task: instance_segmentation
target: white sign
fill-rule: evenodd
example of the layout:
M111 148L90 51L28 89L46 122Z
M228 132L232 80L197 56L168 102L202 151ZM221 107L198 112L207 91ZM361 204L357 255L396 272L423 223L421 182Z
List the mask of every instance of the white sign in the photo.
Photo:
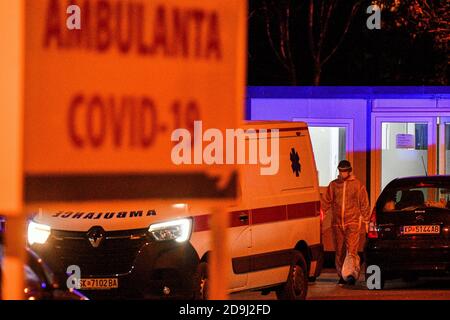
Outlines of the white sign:
M201 120L204 130L212 128L224 131L228 128L236 128L243 116L246 50L246 5L244 0L211 1L193 0L133 1L102 0L78 1L81 28L67 28L67 18L74 19L67 12L67 1L53 0L27 0L25 85L25 157L24 162L26 178L25 201L30 202L40 201L156 198L234 198L237 171L234 165L210 165L206 164L178 165L172 161L171 156L174 145L170 134L181 127L194 133L194 121ZM229 182L219 186L218 177ZM200 138L193 145L203 143Z
M415 147L415 135L411 134L397 134L396 137L396 148L399 149L414 149Z

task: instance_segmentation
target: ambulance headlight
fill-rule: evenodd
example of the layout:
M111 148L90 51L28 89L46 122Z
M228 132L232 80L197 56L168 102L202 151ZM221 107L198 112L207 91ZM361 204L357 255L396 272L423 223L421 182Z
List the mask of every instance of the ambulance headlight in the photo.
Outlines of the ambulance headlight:
M187 218L185 219L181 219L165 222L153 224L149 227L149 233L153 236L155 240L160 241L174 240L178 242L183 242L187 241L190 237L191 233L192 220Z
M32 221L30 221L28 225L28 243L31 245L35 244L33 243L43 244L46 242L50 235L51 230L50 226L43 224L36 223Z

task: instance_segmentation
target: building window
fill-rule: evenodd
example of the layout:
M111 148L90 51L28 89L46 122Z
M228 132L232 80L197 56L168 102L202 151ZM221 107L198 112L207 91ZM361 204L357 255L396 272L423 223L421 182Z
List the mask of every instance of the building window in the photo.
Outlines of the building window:
M428 125L426 124L415 124L415 149L418 150L427 150L428 148Z
M309 129L316 165L318 172L320 186L327 186L332 180L336 179L338 175L337 166L340 161L346 159L346 127L322 127L310 126Z

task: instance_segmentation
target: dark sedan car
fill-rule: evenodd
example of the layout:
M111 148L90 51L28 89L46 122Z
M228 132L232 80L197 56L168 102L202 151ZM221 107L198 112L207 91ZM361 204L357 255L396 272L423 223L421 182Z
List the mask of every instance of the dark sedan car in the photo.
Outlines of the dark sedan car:
M24 290L25 298L29 300L89 300L82 294L75 290L69 290L63 285L57 282L51 271L42 260L34 252L27 248L27 263L25 266L25 286ZM2 278L3 276L7 277L8 276L2 273L1 264L0 267L0 287L1 289ZM0 265L3 258L3 247L0 243ZM0 290L0 301L2 297Z
M68 290L65 284L61 284L56 278L53 273L42 259L34 252L28 248L26 250L26 263L24 267L25 275L25 286L24 290L25 298L29 300L87 300L89 299L76 290ZM2 262L4 254L4 244L3 239L6 222L4 218L0 216L0 301L2 298L1 286L2 282L2 277L8 277L2 271Z
M378 198L369 223L369 230L365 247L365 259L367 266L374 265L379 266L381 273L381 289L387 279L402 278L406 280L413 280L420 276L437 276L450 275L450 176L421 176L396 179L389 183Z

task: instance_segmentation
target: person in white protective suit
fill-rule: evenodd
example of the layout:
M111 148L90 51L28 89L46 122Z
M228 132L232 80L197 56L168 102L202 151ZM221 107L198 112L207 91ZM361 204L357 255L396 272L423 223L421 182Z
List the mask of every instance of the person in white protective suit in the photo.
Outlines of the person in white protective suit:
M333 237L335 248L335 260L336 270L339 277L339 284L345 284L354 285L359 276L360 268L360 260L358 252L361 224L364 223L367 231L367 225L370 215L370 206L367 192L365 187L352 173L352 168L350 162L346 160L342 160L338 166L339 174L338 178L332 181L329 185L326 193L322 196L321 203L324 212L332 215L332 225Z

